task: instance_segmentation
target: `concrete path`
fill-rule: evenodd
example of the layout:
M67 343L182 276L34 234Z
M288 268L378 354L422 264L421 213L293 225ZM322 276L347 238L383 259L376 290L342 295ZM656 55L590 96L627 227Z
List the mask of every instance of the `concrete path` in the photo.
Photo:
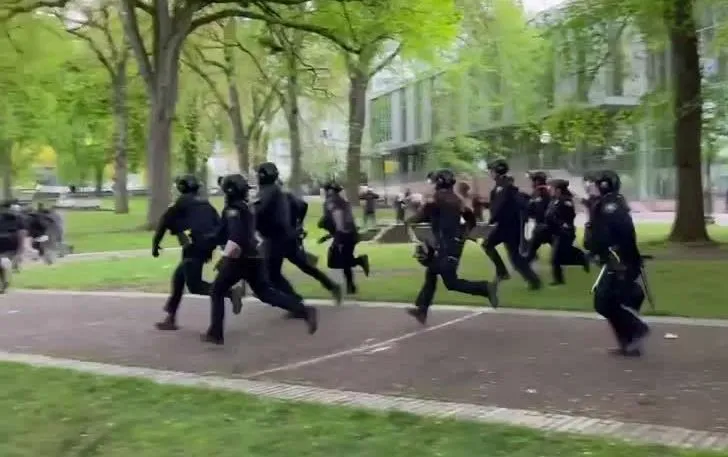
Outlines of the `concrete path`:
M0 359L77 368L110 374L138 375L173 383L204 384L275 396L380 408L391 408L423 414L449 414L474 420L497 421L554 430L603 435L640 441L728 450L728 334L723 321L653 319L653 335L647 355L641 359L614 359L604 352L613 340L604 322L564 313L508 312L440 307L434 311L428 327L420 326L396 306L350 306L321 308L321 328L315 336L307 335L301 322L283 319L281 311L249 302L242 315L228 318L226 347L202 346L197 337L207 326L209 311L205 300L187 299L181 315L182 330L168 334L154 330L152 323L162 315L163 295L129 293L31 293L14 291L0 298ZM677 339L661 338L667 334L679 335ZM106 364L82 364L76 360Z

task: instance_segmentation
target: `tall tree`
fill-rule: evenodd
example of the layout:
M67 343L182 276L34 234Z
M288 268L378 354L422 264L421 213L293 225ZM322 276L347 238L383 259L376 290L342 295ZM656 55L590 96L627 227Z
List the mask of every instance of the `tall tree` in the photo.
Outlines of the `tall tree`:
M669 44L671 73L673 153L674 163L677 170L677 207L676 216L669 239L675 242L704 242L709 240L704 221L701 145L702 139L702 98L699 44L695 14L697 4L696 0L657 0L647 3L636 0L574 0L565 11L568 16L577 19L582 27L590 30L608 22L632 24L641 34L644 40L652 44L661 42Z
M325 38L336 37L335 44L339 46L344 57L349 80L348 112L347 193L351 196L358 195L361 173L362 142L366 118L366 95L371 79L401 55L429 59L439 51L452 45L460 20L454 0L425 0L414 3L406 0L390 0L385 2L360 2L355 3L337 2L323 2L316 5L315 22L327 27L330 32ZM358 204L358 199L352 198L352 204Z
M109 78L111 91L111 106L113 114L113 147L115 212L119 214L129 213L128 186L128 161L130 114L128 102L128 72L130 49L115 10L116 2L112 0L103 0L80 8L76 5L56 12L57 17L62 21L69 33L86 43L107 73Z

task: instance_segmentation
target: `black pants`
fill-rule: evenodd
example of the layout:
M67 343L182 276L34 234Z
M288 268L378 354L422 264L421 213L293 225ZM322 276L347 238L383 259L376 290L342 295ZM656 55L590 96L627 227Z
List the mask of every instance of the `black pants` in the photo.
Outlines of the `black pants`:
M449 290L482 297L489 297L489 283L485 281L472 281L459 278L457 271L462 253L464 242L459 240L453 240L447 243L442 243L431 262L426 268L424 282L416 299L415 304L421 311L426 312L432 304L436 290L438 276L442 279L444 286Z
M185 284L190 294L198 295L209 295L211 285L202 279L202 272L205 264L211 259L214 249L214 245L207 245L205 246L192 244L183 248L182 259L174 271L172 276L171 287L171 292L164 309L170 316L176 316L184 291Z
M528 261L519 251L520 239L521 231L517 228L513 230L509 231L504 228L497 226L489 235L482 246L486 254L494 264L496 271L496 275L500 278L508 277L508 271L501 257L496 249L498 245L504 244L510 260L513 266L520 275L532 286L539 286L541 283L540 279L531 267Z
M318 281L326 290L331 291L336 288L336 284L325 274L315 266L310 263L308 259L302 243L297 239L292 240L267 240L264 244L266 269L269 279L275 288L287 294L303 299L294 289L282 272L282 265L284 260L287 260L297 267L302 272Z
M364 266L364 256L354 257L355 247L359 240L358 233L352 232L353 233L342 235L337 235L329 246L327 264L330 269L339 269L343 270L348 292L352 292L356 290L356 286L354 282L353 268L356 266Z
M258 299L267 304L301 315L306 315L306 309L301 299L293 295L287 294L273 287L266 274L263 260L259 258L243 258L239 259L228 259L221 264L219 271L211 286L210 294L211 302L211 322L207 335L222 339L224 330L225 305L224 300L233 286L240 280L245 280Z
M562 232L554 235L552 242L551 264L554 283L564 283L563 266L584 266L588 263L586 257L583 251L573 245L576 235L572 232Z
M594 307L599 314L606 318L615 334L617 341L622 347L630 343L634 338L644 334L648 327L638 314L645 297L643 290L637 282L638 273L634 271L621 273L606 270L594 293Z
M363 223L362 225L368 228L372 228L376 227L376 216L374 211L365 211L363 214Z
M526 259L529 263L536 259L538 250L545 244L551 244L552 237L550 232L545 224L537 224L534 229L531 235L531 238L528 244L528 248L526 256Z

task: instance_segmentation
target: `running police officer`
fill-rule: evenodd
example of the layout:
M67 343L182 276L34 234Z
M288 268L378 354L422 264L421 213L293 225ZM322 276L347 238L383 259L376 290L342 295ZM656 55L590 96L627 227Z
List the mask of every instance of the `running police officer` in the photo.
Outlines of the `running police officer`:
M512 265L528 283L530 288L534 290L541 288L541 280L532 269L527 259L520 254L519 247L523 236L524 222L522 215L526 205L519 190L513 183L513 178L508 175L509 168L507 162L503 159L497 159L488 165L490 174L495 181L495 185L490 194L490 213L489 224L492 228L482 247L495 266L497 279L502 280L511 278L502 259L496 249L499 244L504 244L508 253Z
M258 167L256 171L259 188L257 198L253 205L256 227L263 241L262 248L268 278L277 289L287 294L299 297L288 280L284 277L282 271L283 261L297 252L299 235L294 224L295 216L292 212L291 200L279 184L279 172L276 165L271 162L265 162Z
M282 265L285 258L306 274L319 281L333 296L338 305L341 300L341 288L312 264L304 249L302 241L305 235L303 223L308 207L306 202L289 192L284 191L279 181L279 172L275 164L268 162L259 165L257 172L259 187L258 199L254 205L257 229L264 241L263 247L268 277L275 287L285 293L302 299L282 273Z
M290 203L292 221L291 222L297 234L295 248L285 257L303 273L318 281L325 289L331 293L337 305L341 304L342 296L342 291L340 286L319 269L316 266L318 259L315 255L307 253L303 242L307 234L304 228L304 222L308 209L308 203L304 200L289 192L286 193Z
M642 345L649 332L649 327L639 316L638 312L645 297L643 290L637 282L641 274L642 258L637 246L635 229L626 200L619 194L620 182L618 175L612 171L601 171L594 177L600 196L594 207L591 223L591 237L588 248L603 266L593 290L595 310L609 321L619 345L612 353L625 356L641 356Z
M0 293L4 293L9 285L9 275L6 269L6 264L5 259L11 262L20 254L22 254L22 247L25 240L25 235L26 225L22 214L13 208L11 203L5 203L0 206Z
M544 221L546 225L546 231L552 235L550 242L552 246L551 255L551 263L553 278L552 285L564 285L563 265L579 265L589 272L589 263L583 251L573 245L576 237L576 229L574 223L576 215L572 194L569 189L569 181L561 179L553 179L549 183L553 197L546 211Z
M202 279L202 271L205 263L210 261L217 244L221 221L218 212L205 197L199 195L199 182L193 175L184 175L177 178L175 184L180 195L161 217L153 239L152 255L156 258L160 255L160 244L167 230L176 235L182 247L182 259L173 273L171 292L164 309L168 316L162 321L155 324L159 330L178 330L176 319L185 285L190 293L198 295L210 295L210 284ZM232 300L234 313L239 313L242 307L242 289L234 288L226 295Z
M220 179L220 185L225 196L225 205L219 241L224 244L223 255L217 266L218 272L211 287L211 324L206 333L201 336L202 341L217 344L224 344L224 322L225 312L224 299L230 289L240 280L245 280L259 300L272 306L303 316L310 334L316 333L318 324L316 308L304 305L301 299L276 289L268 279L262 257L258 251L258 242L256 236L255 216L248 204L249 184L241 174L233 174Z
M350 204L341 194L342 186L334 181L329 181L323 187L326 193L326 197L324 205L324 212L317 226L327 231L328 235L319 239L319 244L329 238L333 239L328 251L328 267L332 269L343 269L348 294L356 294L357 290L354 280L352 268L359 265L367 277L369 273L369 260L367 255L354 257L355 246L359 241L358 231Z
M546 211L551 199L547 183L547 174L541 171L529 172L528 176L532 183L532 192L529 198L527 209L527 217L532 220L534 224L527 250L526 258L529 263L536 259L538 250L542 245L550 243L552 238L545 221Z
M471 209L453 190L456 181L453 172L446 169L435 172L430 178L434 184L435 192L431 200L427 202L419 212L407 220L407 225L429 222L432 230L432 244L418 248L419 260L426 267L425 280L415 302L416 307L407 310L408 314L416 318L420 323L425 324L436 290L438 276L442 278L444 284L447 289L476 296L487 297L493 307L498 307L497 282L477 281L466 280L458 277L457 270L469 231L475 227L477 222ZM461 218L465 220L465 227L461 223Z

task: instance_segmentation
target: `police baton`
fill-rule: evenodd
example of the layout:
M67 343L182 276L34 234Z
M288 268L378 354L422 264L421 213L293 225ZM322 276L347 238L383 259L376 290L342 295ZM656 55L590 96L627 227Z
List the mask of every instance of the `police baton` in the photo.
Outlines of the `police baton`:
M602 267L591 289L591 291L592 295L596 291L606 272L607 267L605 263Z
M656 303L650 287L647 272L643 262L640 268L640 280L642 285L648 302L649 302L650 306L653 311L656 309ZM650 255L642 255L642 260L652 260L655 258Z

